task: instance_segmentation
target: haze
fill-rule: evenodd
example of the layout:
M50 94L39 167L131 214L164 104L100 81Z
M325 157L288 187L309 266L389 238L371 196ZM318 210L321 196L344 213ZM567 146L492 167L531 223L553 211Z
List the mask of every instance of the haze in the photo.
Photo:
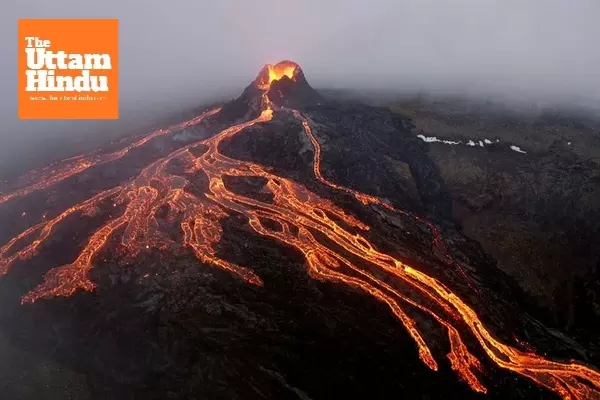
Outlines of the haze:
M0 171L22 157L37 157L45 144L58 141L66 148L123 134L133 127L179 109L192 107L214 99L236 96L252 80L263 64L288 59L298 61L313 87L328 87L391 90L400 94L426 92L490 97L504 101L587 106L600 110L600 26L597 22L600 6L597 0L440 0L302 1L224 0L207 2L193 0L165 1L4 0L2 7L0 77L2 128L0 132ZM16 96L17 18L72 18L76 17L120 18L120 120L107 122L73 121L22 121L17 118Z

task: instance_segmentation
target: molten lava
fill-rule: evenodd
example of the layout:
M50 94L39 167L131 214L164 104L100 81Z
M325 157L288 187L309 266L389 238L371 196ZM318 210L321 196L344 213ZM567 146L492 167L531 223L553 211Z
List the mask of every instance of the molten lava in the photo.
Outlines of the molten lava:
M173 126L166 129L162 129L149 133L144 137L125 147L117 151L106 153L75 156L53 164L41 169L31 171L20 179L25 183L24 187L11 193L5 194L0 193L0 205L12 199L28 195L33 192L45 189L66 179L81 173L94 166L100 165L119 160L126 155L132 150L140 147L156 137L173 133L198 124L206 117L217 113L220 109L217 108L202 114L192 119Z
M273 81L280 80L284 75L293 80L294 76L294 72L296 71L296 64L289 62L281 62L274 66L270 65L268 66L269 76L269 83L270 85Z
M79 290L92 291L95 286L89 274L95 260L110 238L121 231L121 245L133 256L147 249L190 249L201 261L229 271L249 284L262 285L261 279L249 268L219 258L213 246L220 241L223 232L220 221L230 213L237 213L246 217L251 228L258 233L295 248L305 256L308 274L315 279L337 282L362 291L385 303L415 341L420 359L432 370L438 370L438 365L421 331L405 310L418 308L446 329L450 346L448 357L451 367L473 390L484 393L488 391L478 377L483 367L462 339L462 334L472 335L489 359L500 367L527 377L567 399L600 399L600 372L577 362L558 362L546 359L530 350L520 350L500 342L484 325L473 309L440 281L379 250L360 233L371 228L330 201L318 196L294 181L275 175L259 164L232 159L220 153L218 145L249 127L272 120L274 111L266 93L272 82L286 76L293 80L298 68L296 63L285 62L265 68L269 75L258 77L263 91L262 113L255 119L231 126L212 137L183 147L147 166L135 179L99 194L27 229L0 248L0 275L6 274L14 263L34 257L39 248L53 233L53 229L68 216L86 213L109 202L123 213L110 219L91 235L74 262L50 270L40 285L22 297L24 303L55 296L68 296ZM93 157L78 156L29 175L30 185L0 197L0 203L43 189L95 165L120 158L133 147L141 146L156 135L171 131L158 131L118 152ZM321 173L321 148L307 118L298 110L281 110L290 113L301 121L314 150L313 168L316 179L329 187L351 194L362 203L380 207L390 213L400 213L427 224L434 234L434 247L443 250L444 257L459 268L444 244L441 234L434 225L417 216L396 209L380 199L330 182ZM237 194L227 189L222 179L226 176L265 178L265 189L274 196L271 203ZM208 177L209 189L205 196L197 196L185 190L192 182L187 178L169 173L167 166L175 159L185 165L188 178L202 172ZM166 220L179 222L181 240L177 241L162 230L157 216L158 210L167 208ZM176 127L189 126L219 112L215 109ZM207 151L196 157L191 149L199 145L205 146ZM337 246L331 249L317 237L323 237ZM263 223L268 220L278 223L280 230Z
M257 85L261 90L268 91L272 83L283 78L284 76L292 80L295 80L296 74L300 67L295 63L291 61L283 61L274 65L268 63L263 69L263 70L259 76Z

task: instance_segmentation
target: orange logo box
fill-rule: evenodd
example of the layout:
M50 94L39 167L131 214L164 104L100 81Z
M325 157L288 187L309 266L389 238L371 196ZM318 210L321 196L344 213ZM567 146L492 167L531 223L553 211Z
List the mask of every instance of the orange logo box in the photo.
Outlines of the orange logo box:
M19 74L18 111L20 119L118 119L118 19L20 19L18 24Z

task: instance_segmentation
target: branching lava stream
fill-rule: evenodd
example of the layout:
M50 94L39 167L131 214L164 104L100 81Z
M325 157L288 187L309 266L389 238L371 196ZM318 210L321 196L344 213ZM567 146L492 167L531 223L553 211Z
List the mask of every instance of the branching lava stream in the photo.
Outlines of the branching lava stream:
M577 362L554 362L529 351L523 351L501 343L483 324L473 309L441 282L389 255L381 252L358 232L367 231L369 227L328 200L318 196L296 182L273 174L258 164L233 159L219 153L219 145L248 127L272 120L275 107L266 94L272 82L286 76L293 80L296 64L269 66L268 82L259 82L256 87L263 91L262 110L257 118L230 127L209 138L183 147L146 167L135 179L102 193L24 231L0 247L0 275L6 274L14 263L31 258L52 234L54 228L68 216L88 212L107 203L124 211L111 219L93 233L72 263L49 270L41 284L22 298L23 304L55 296L68 296L79 290L92 291L95 286L88 276L94 261L109 239L119 232L122 244L132 256L148 248L164 249L189 248L201 261L226 270L250 284L261 286L263 281L250 269L218 258L214 246L222 237L221 219L232 213L244 215L254 231L298 250L305 256L309 275L316 279L344 284L369 294L386 304L415 341L420 359L432 370L438 370L438 365L416 323L405 311L407 307L424 311L447 331L450 344L449 360L452 368L473 390L484 393L487 389L478 377L483 367L464 342L459 331L472 335L489 358L500 367L527 377L567 399L600 399L600 372ZM168 131L157 131L120 151L93 158L81 156L33 174L38 180L23 188L0 197L0 203L43 189L93 166L121 158L133 147L141 146L153 137ZM316 179L334 189L347 192L366 205L380 206L390 213L402 213L428 224L434 235L434 244L459 268L445 247L440 233L434 225L418 217L396 209L378 198L337 185L323 177L320 166L321 149L308 120L298 109L277 111L290 112L301 121L314 150L313 168ZM273 196L273 202L266 202L234 193L224 185L224 176L264 178L267 182L265 187ZM197 196L185 190L190 181L182 176L170 174L167 167L175 158L185 165L187 176L203 172L208 177L209 189L205 196ZM182 241L176 242L160 229L156 216L158 209L168 209L166 218L180 223ZM399 282L429 301L420 303L395 286ZM216 108L178 126L183 127L195 124L220 111ZM329 249L318 237L325 237L344 252ZM197 157L190 150L201 144L207 149ZM274 229L266 220L278 223L279 229Z

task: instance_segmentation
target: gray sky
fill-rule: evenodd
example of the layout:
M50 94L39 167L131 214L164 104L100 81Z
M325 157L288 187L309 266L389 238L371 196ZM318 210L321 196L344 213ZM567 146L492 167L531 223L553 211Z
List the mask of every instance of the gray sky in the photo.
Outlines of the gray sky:
M39 137L90 137L109 130L116 132L129 121L164 110L202 102L219 94L236 94L253 78L263 64L292 58L301 65L309 81L316 87L393 88L403 93L421 90L467 93L517 100L572 103L579 102L600 108L600 0L299 0L293 1L235 0L101 0L2 0L0 7L0 77L0 119L0 165ZM120 19L120 121L92 124L88 121L18 121L16 108L17 18L116 17ZM149 66L141 67L146 53L157 57Z

